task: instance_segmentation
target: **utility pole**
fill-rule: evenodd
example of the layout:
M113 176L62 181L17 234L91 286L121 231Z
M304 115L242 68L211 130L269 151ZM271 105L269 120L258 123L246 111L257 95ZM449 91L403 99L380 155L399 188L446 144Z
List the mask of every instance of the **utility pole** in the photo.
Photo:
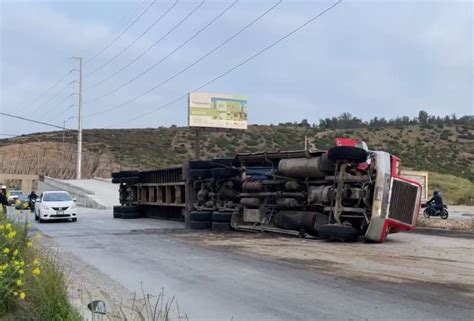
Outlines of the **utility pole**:
M79 76L79 92L78 97L79 95L78 110L78 129L77 150L76 174L76 179L81 179L82 159L82 137L83 115L83 94L82 89L83 85L82 76L82 57L72 57L75 59L79 60L79 70L78 68Z
M76 117L72 116L65 120L63 120L63 129L62 146L62 151L63 155L62 159L63 163L63 168L65 168L65 139L66 125L67 121L71 120L72 119Z

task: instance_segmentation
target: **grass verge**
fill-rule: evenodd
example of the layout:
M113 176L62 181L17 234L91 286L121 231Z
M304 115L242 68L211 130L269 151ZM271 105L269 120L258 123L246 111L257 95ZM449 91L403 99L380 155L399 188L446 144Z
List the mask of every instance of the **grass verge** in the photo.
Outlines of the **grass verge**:
M67 285L63 269L57 260L56 256L42 249L34 243L39 241L39 234L34 238L30 237L28 232L30 227L26 220L29 213L16 211L14 215L8 215L0 208L0 319L7 321L77 321L82 320L80 314L69 302L67 292Z
M431 192L435 190L441 191L442 193L443 200L449 204L456 205L474 205L474 182L469 180L465 178L460 177L451 175L429 172L429 191Z

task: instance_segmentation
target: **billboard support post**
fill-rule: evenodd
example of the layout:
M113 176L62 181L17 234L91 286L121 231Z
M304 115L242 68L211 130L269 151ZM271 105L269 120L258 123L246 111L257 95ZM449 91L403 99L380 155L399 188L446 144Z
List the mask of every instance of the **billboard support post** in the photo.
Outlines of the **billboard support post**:
M197 127L195 127L195 158L196 160L200 160L201 154L201 128Z

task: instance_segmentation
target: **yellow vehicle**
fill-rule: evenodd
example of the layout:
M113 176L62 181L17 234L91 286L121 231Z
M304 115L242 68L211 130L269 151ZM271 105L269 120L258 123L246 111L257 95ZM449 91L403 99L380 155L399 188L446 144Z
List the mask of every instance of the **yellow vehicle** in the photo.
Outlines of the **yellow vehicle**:
M27 195L21 195L15 199L15 208L21 210L25 209L29 209L29 199Z

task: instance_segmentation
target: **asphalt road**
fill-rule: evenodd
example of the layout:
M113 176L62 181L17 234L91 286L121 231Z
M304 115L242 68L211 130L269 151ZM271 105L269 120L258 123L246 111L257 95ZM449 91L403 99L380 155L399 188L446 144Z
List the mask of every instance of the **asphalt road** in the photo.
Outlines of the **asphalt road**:
M146 292L158 294L163 288L168 296L174 296L179 303L180 310L185 312L191 321L197 320L214 321L228 320L241 321L254 320L258 321L323 320L473 320L472 298L453 289L433 284L393 283L365 280L353 280L324 273L316 269L297 264L271 261L185 243L169 237L170 229L183 227L180 223L148 219L128 220L114 220L110 211L91 210L80 208L78 223L63 222L40 224L35 222L33 228L41 232L65 255L77 257L92 269L97 269L131 292L141 293L142 285Z

